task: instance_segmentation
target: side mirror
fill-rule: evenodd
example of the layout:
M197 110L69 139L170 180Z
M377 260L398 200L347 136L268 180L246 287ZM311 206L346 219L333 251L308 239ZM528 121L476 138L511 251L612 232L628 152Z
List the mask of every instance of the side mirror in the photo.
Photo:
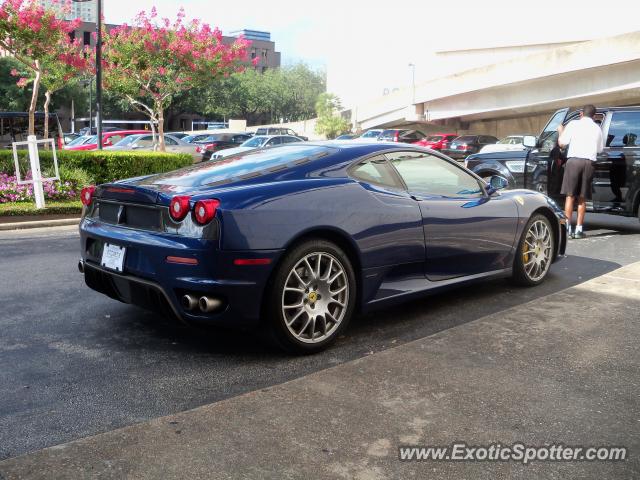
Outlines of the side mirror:
M536 137L532 135L525 135L523 139L523 145L528 148L533 148L537 146L537 137Z
M497 191L507 188L509 185L508 181L503 177L498 175L494 175L489 178L488 185L488 193L491 194Z

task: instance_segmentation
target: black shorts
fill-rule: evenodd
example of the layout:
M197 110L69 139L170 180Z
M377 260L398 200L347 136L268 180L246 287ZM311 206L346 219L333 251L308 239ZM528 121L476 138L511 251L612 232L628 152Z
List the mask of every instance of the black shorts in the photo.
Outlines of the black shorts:
M565 166L561 190L561 194L569 196L578 196L583 197L589 201L592 197L592 182L594 174L594 162L587 159L573 157L568 159Z

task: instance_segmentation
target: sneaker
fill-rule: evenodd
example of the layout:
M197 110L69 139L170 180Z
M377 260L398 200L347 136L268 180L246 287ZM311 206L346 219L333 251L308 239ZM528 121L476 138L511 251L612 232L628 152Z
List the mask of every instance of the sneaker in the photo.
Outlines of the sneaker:
M572 238L577 239L581 239L586 238L586 234L584 232L580 231L579 232L575 232L572 236Z

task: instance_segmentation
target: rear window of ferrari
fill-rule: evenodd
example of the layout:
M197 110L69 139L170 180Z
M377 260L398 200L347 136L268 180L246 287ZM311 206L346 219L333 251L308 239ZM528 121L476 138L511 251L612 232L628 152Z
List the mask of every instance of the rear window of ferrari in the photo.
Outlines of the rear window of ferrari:
M307 163L326 156L334 150L329 147L308 145L291 144L283 146L250 151L219 160L213 160L186 167L182 169L148 178L149 183L182 186L198 186L222 184L255 177L283 170Z

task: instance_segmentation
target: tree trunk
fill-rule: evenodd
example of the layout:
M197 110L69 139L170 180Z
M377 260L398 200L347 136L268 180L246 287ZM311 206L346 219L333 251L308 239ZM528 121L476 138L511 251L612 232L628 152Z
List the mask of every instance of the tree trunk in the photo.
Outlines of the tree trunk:
M48 89L45 93L44 114L45 115L44 124L44 137L43 137L45 140L49 138L49 107L51 99L51 93Z
M164 112L162 106L156 106L157 117L158 121L158 144L160 152L165 152L166 148L164 136Z
M35 69L35 77L33 83L32 97L29 109L28 130L28 135L35 135L35 114L41 76L39 61L37 59L34 63L36 68Z

